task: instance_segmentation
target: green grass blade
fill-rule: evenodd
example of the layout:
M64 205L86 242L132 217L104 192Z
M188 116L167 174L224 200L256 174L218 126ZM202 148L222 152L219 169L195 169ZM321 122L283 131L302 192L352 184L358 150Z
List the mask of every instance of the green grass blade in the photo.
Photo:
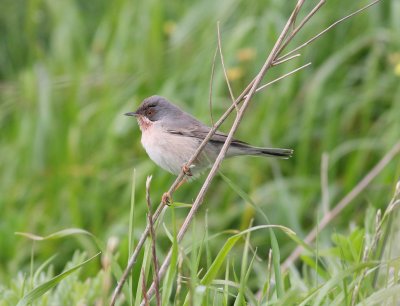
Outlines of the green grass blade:
M248 254L250 243L250 238L251 232L248 232L246 236L242 259L241 264L240 285L238 294L235 301L235 305L241 305L245 304L245 299L244 299L246 284L246 274L248 259Z
M259 225L261 226L256 226L243 231L229 238L221 249L213 262L201 281L201 284L205 285L209 285L215 278L219 270L228 254L233 247L236 243L241 237L249 232L254 231L261 229L265 229L274 228L281 229L284 233L289 234L293 234L293 231L286 227L278 225Z
M50 280L40 285L28 293L18 302L17 306L23 306L27 305L31 303L42 296L47 292L53 288L62 280L66 277L80 268L97 257L102 253L100 252L83 262L67 270L56 276Z
M270 230L271 240L272 256L272 260L275 278L276 286L277 297L280 298L284 295L284 290L283 281L281 273L280 260L280 251L278 242L274 233L272 229Z
M38 267L33 276L33 281L37 280L40 274L57 256L57 254L54 254L49 258L42 264Z
M92 237L96 237L93 234L85 230L77 228L68 228L70 229L65 229L54 233L47 236L40 236L35 234L23 232L15 232L16 235L19 235L28 238L32 240L38 241L53 240L63 238L67 236L73 235L80 234L88 235Z
M36 241L56 240L70 236L79 235L84 235L88 236L93 239L93 240L102 253L103 252L105 251L105 246L103 242L90 232L83 229L77 228L66 228L68 229L61 230L46 236L42 236L30 233L24 232L15 232L15 235L18 235Z
M226 241L224 245L221 249L211 265L209 269L202 279L201 284L207 285L211 284L212 280L214 280L227 255L232 248L241 237L242 236L233 236Z
M229 284L228 286L229 278L230 260L229 255L226 260L225 276L224 293L224 306L226 306L228 305L229 295Z

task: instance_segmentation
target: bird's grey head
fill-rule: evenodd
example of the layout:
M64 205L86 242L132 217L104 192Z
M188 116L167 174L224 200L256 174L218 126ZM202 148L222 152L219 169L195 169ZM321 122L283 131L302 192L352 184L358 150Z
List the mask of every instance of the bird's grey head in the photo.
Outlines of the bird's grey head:
M138 108L135 112L127 113L124 115L131 116L140 116L144 117L150 121L155 122L164 119L173 119L179 116L183 112L179 108L171 103L163 97L159 96L152 96L145 99Z

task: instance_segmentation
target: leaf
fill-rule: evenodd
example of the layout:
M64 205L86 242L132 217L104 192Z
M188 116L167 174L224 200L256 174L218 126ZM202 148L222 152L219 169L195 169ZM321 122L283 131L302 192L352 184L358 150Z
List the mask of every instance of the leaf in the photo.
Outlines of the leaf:
M51 240L63 238L67 236L79 234L82 234L90 236L94 238L96 237L91 233L85 230L77 228L68 228L70 229L65 229L54 233L47 236L40 236L35 234L23 232L15 232L16 235L22 236L32 240L38 241Z
M272 229L270 229L271 240L272 256L273 269L274 269L276 285L276 289L277 297L279 298L283 296L284 294L284 289L283 282L280 265L280 254L279 245L276 237Z
M256 226L243 231L229 238L219 252L214 261L211 265L209 269L201 280L201 284L206 285L210 285L213 280L216 276L218 272L229 252L240 238L245 234L256 230L270 228L277 228L283 230L284 233L289 234L294 234L294 232L288 228L283 226L277 225L259 225L261 226Z
M54 240L59 239L70 236L77 235L85 235L91 237L101 252L105 253L105 246L103 242L90 232L83 229L77 228L66 228L68 229L61 230L46 236L40 236L35 234L23 232L15 232L15 236L16 235L22 236L35 241L39 241Z
M42 271L57 257L57 254L55 254L49 258L42 264L41 264L35 272L33 276L34 281L35 280L38 279L39 276Z

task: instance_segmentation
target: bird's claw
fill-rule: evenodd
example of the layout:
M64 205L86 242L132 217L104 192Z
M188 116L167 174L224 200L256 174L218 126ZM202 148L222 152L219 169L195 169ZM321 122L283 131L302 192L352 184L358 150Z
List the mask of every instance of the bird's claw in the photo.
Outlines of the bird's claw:
M185 175L191 177L189 176L193 176L193 174L192 174L190 166L189 166L185 164L185 165L182 166L182 170Z
M165 205L170 206L172 202L172 198L170 194L170 193L167 192L163 194L162 199L162 203Z

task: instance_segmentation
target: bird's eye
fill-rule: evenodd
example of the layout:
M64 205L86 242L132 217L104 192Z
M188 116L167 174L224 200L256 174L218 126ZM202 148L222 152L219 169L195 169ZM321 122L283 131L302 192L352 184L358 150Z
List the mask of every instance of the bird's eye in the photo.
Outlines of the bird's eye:
M147 109L146 112L146 116L150 116L154 114L154 110L152 109Z

